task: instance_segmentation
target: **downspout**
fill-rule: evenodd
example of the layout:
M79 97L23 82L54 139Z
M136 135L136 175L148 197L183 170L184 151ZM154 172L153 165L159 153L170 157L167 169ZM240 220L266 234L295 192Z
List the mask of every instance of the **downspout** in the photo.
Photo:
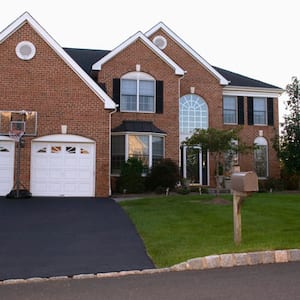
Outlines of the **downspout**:
M181 81L184 77L186 75L183 75L179 77L178 82L178 108L180 107L180 103L179 102L181 95ZM182 174L180 173L184 174L183 173L182 167L183 169L183 166L181 166L181 155L180 150L178 154L179 154L178 160L179 162L178 167L179 165L179 167L182 171L182 172L179 173ZM179 141L178 139L179 143L177 144L179 144L179 151L180 149L181 149L180 132L180 127L178 123L179 133ZM188 71L184 71L184 74L188 73L186 72ZM179 117L179 108L178 110L178 117ZM179 118L178 118L178 122L179 122Z
M112 111L109 113L109 196L113 195L112 194L111 185L111 137L112 121L112 114L114 114L117 110L118 105L116 105L116 108Z

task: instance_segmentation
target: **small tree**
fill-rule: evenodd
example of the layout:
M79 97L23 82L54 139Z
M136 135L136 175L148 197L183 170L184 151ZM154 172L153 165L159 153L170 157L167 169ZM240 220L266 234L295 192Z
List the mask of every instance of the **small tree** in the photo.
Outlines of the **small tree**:
M193 135L184 142L187 146L191 146L200 145L203 151L209 151L213 158L217 184L217 194L219 194L219 185L220 167L224 162L224 154L230 151L235 151L238 153L244 153L252 149L253 149L253 145L248 145L240 140L239 135L240 128L231 129L227 130L222 130L214 128L210 128L206 129L196 129ZM233 143L233 141L237 141L237 143Z
M277 152L278 156L282 163L285 170L292 176L297 175L299 180L300 178L300 83L296 76L292 78L292 83L287 85L286 89L289 99L286 103L286 107L288 111L288 115L285 115L283 124L281 124L282 128L281 135L275 140L274 147ZM298 188L300 188L300 180L298 181Z

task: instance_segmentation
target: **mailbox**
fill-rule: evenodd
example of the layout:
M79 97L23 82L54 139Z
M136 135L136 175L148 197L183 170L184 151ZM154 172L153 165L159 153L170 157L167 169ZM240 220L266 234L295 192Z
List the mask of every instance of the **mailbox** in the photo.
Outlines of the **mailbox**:
M231 177L231 189L238 192L245 192L245 193L258 191L258 178L255 172L249 171L247 172L243 172L233 173Z

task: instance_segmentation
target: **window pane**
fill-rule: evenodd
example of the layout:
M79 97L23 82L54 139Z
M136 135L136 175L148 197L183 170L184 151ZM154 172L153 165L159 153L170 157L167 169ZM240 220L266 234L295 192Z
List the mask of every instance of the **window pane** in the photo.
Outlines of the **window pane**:
M136 95L137 93L137 82L134 80L129 80L123 79L121 83L122 87L122 94L129 95Z
M255 170L257 174L258 177L267 177L268 174L267 169L267 146L263 145L259 145L257 149L256 148L254 152L255 166Z
M141 160L145 166L149 166L149 138L148 136L138 135L129 135L128 138L128 145L129 147L128 152L128 156L131 157L135 157Z
M150 96L141 96L140 94L139 101L139 111L150 112L154 112L154 97Z
M236 124L237 122L237 104L236 97L232 96L224 96L223 101L223 113L224 123L231 124Z
M180 100L180 114L179 118L181 139L185 136L191 135L196 128L200 128L206 129L208 126L208 108L206 102L200 97L193 94L183 96Z
M265 111L265 99L263 98L254 98L254 102L253 106L255 111Z
M154 112L154 81L148 81L142 80L140 81L139 82L139 111L152 112Z
M263 125L267 123L267 118L266 103L266 99L264 98L254 98L253 107L253 114L254 124L263 124Z
M137 81L133 80L123 79L121 82L121 94L120 107L121 111L136 111L137 109Z
M111 146L111 154L112 152L111 159L111 172L114 174L119 174L120 172L121 166L125 161L125 136L112 136L111 141L112 141Z
M121 111L137 111L137 99L136 95L131 96L129 95L122 95L121 100L120 107Z
M227 109L236 110L236 97L230 96L225 96L223 100L224 102L224 109Z
M142 80L140 81L139 82L139 91L140 95L154 96L154 81L146 81Z

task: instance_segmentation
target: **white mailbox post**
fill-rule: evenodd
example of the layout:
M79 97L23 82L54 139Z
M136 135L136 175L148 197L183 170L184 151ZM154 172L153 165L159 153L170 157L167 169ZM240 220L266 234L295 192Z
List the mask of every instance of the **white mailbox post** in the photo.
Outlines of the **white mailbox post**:
M237 246L241 243L242 235L241 211L242 200L253 192L258 191L258 178L255 172L250 171L248 172L243 172L233 173L231 179L231 187L233 191L233 212L234 234L234 241Z

